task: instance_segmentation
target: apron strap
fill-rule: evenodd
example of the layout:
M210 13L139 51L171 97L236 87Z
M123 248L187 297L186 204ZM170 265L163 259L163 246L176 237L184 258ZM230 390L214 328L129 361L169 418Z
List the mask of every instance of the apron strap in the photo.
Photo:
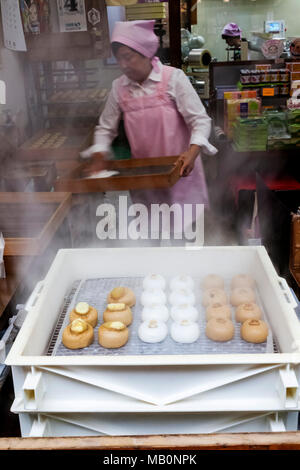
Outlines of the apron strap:
M174 70L172 67L163 65L162 74L162 78L158 85L159 91L163 93L164 94L166 94L171 76Z

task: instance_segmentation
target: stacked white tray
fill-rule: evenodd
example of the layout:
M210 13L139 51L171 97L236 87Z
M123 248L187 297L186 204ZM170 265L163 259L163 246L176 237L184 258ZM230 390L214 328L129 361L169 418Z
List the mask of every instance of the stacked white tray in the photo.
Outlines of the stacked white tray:
M216 432L226 430L230 432L243 431L296 430L299 404L300 356L300 327L295 311L296 304L285 281L278 277L264 247L206 247L202 248L155 248L64 250L59 251L46 277L33 295L29 313L6 361L12 366L15 392L15 399L12 410L20 415L22 435L109 435ZM199 282L209 273L216 273L228 279L241 272L246 272L256 279L258 295L272 333L275 349L256 352L199 351L176 348L162 353L158 350L134 353L125 349L119 353L104 353L100 349L87 354L72 352L62 356L62 350L49 349L70 292L78 280L121 279L141 279L149 273L160 273L168 279L177 274L188 274Z

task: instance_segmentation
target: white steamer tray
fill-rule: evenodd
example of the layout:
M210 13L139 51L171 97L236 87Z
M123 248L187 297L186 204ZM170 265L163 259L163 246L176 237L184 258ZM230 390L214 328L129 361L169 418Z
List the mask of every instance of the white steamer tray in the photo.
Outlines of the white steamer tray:
M46 276L6 360L6 364L12 366L16 397L12 410L19 413L34 412L103 412L196 412L245 410L251 412L264 410L299 410L300 351L300 325L295 312L296 303L285 281L278 277L264 247L230 247L76 249L59 251ZM256 280L259 297L279 352L252 354L203 354L82 355L74 354L50 356L45 355L59 316L64 298L78 279L120 278L142 278L150 273L158 273L170 278L178 274L186 274L200 280L210 273L216 273L228 280L238 273L247 273ZM201 335L206 335L202 328Z
M238 412L236 413L209 413L199 414L183 413L174 415L164 413L158 414L109 413L103 414L95 413L91 414L73 413L40 414L37 418L35 414L22 414L22 432L28 437L71 436L129 436L146 435L179 434L224 433L290 432L297 431L297 412L264 412L256 413Z

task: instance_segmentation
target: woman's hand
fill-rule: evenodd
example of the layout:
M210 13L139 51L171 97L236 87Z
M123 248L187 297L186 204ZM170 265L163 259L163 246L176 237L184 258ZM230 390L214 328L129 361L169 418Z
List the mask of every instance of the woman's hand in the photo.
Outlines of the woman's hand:
M198 145L192 144L189 149L181 154L179 158L179 162L182 164L180 172L180 176L186 177L187 176L191 173L194 167L194 164L196 159L200 153L200 148Z
M86 177L90 176L107 168L107 165L106 154L98 152L92 155L89 160L85 167L82 170L83 175Z

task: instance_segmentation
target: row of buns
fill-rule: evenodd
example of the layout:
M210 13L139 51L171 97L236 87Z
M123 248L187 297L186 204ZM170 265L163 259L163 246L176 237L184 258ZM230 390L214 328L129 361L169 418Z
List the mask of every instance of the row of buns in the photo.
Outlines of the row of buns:
M249 342L259 343L266 341L268 334L268 327L262 319L262 311L256 303L255 282L251 277L245 274L239 274L230 281L231 292L228 296L224 287L224 281L219 275L211 274L204 278L202 285L202 303L205 308L206 327L205 332L207 337L214 341L229 341L234 337L235 329L232 319L231 306L235 307L235 321L242 324L240 330L242 339ZM127 343L129 336L128 328L134 319L131 308L136 304L135 293L129 287L116 287L107 295L107 305L103 313L103 321L98 330L98 343L105 348L119 348ZM167 283L162 275L153 274L144 278L143 283L144 290L141 296L141 302L143 306L142 317L142 323L138 331L138 335L143 342L159 342L165 339L168 330L165 324L169 317L168 309L165 304L167 296L164 292ZM175 276L170 283L171 292L169 298L171 305L171 316L173 321L171 331L172 338L177 342L192 342L198 339L200 333L197 324L198 313L195 307L195 296L193 292L194 282L190 276ZM62 342L68 349L76 349L89 346L94 341L94 329L98 322L98 312L94 307L84 302L79 302L71 312L69 318L70 322L63 332ZM185 336L188 329L190 341ZM197 330L197 335L193 334Z
M131 309L135 304L136 300L133 291L126 287L116 287L107 295L107 306L103 314L103 323L99 326L98 333L98 341L100 345L106 348L117 348L121 347L127 343L129 336L129 332L128 327L132 322L133 315ZM98 322L98 312L96 308L85 302L78 302L69 314L69 323L65 328L62 335L62 344L69 349L79 349L87 347L94 342L94 329Z
M244 274L240 274L231 279L231 292L229 298L224 289L224 281L220 276L212 274L205 278L202 285L203 291L202 303L206 308L206 336L214 341L230 341L234 336L235 330L231 315L231 307L229 303L235 308L235 319L237 323L241 323L240 334L242 339L248 342L259 343L266 341L268 334L268 326L262 319L262 311L256 302L256 298L254 289L255 285L255 280L248 275Z

